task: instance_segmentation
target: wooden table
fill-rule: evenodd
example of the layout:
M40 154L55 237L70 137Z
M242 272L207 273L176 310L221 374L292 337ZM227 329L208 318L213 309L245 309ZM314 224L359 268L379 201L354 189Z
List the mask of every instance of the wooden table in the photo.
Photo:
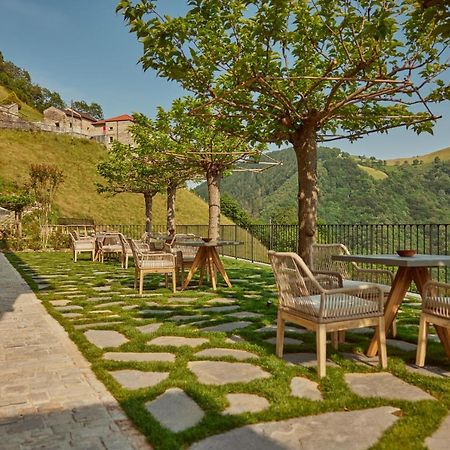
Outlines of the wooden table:
M374 264L398 267L385 307L384 315L385 319L386 332L389 330L401 304L413 280L422 296L423 294L423 288L426 282L431 279L429 268L434 267L450 267L450 256L418 254L412 257L401 257L397 255L336 255L332 256L333 260L348 262ZM436 325L434 325L448 357L450 358L450 330ZM367 351L367 356L372 357L376 355L378 350L378 346L375 336L371 342Z
M230 245L239 245L243 242L233 241L227 241L221 240L208 242L202 241L183 241L181 245L188 246L199 247L186 279L182 287L182 290L186 289L197 270L200 269L200 279L199 284L202 284L203 277L205 272L209 272L213 289L213 290L217 290L217 281L216 268L222 276L228 287L232 287L230 280L221 261L216 247Z

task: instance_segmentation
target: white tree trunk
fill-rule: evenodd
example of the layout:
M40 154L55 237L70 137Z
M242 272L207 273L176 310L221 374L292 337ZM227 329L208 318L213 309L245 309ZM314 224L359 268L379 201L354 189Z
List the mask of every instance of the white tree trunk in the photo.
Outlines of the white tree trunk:
M217 240L219 238L220 224L220 183L221 173L216 170L209 170L206 175L208 190L209 216L209 220L208 237L213 240Z

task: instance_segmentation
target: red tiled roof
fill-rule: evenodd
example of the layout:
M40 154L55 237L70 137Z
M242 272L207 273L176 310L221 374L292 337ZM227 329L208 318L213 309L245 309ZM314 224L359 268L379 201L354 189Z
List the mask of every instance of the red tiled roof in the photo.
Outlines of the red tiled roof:
M103 125L107 122L111 122L130 121L134 121L133 117L127 114L122 114L124 115L121 115L105 119L95 122L94 125Z

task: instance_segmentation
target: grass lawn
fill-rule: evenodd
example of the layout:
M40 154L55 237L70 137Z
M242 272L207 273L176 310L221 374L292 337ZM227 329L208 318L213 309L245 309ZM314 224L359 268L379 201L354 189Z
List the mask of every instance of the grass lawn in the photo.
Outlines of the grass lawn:
M431 394L436 400L409 401L359 397L350 390L344 379L345 372L375 372L377 368L354 362L328 348L328 355L337 366L327 368L327 377L319 381L315 369L287 363L274 355L274 345L265 341L275 335L274 331L260 332L256 330L274 323L276 316L276 289L270 267L225 259L226 269L233 283L233 289L221 287L215 293L207 286L198 287L195 282L192 288L174 295L162 285L163 277L150 275L145 278L144 295L139 297L133 287L133 267L123 271L117 261L94 263L84 258L73 264L70 253L17 253L6 255L35 291L51 315L62 324L92 366L95 373L117 399L128 415L156 449L180 449L206 437L249 424L318 414L331 411L352 411L388 405L401 409L400 417L373 448L380 449L423 449L425 438L433 433L450 408L450 378L424 376L406 370L405 363L414 363L415 351L405 351L388 346L389 372ZM249 382L220 385L203 385L187 367L188 361L213 360L236 362L232 357L209 358L194 356L199 350L218 347L245 350L257 356L247 361L269 373L270 377ZM174 434L164 427L145 409L145 404L173 387L181 387L206 413L198 425ZM110 374L120 369L169 372L166 379L152 387L133 390L124 389ZM236 415L221 414L228 405L226 397L230 393L254 393L268 400L270 406L261 412ZM117 348L100 349L88 341L79 325L99 322L108 322L95 329L116 330L129 340ZM420 307L412 300L403 304L398 320L399 339L417 343L417 329ZM169 352L176 355L175 362L129 362L105 360L102 354L115 351L126 352ZM292 377L305 377L317 383L323 397L320 402L292 396L290 388ZM148 345L149 341L157 336L207 337L208 342L195 348ZM302 343L285 347L285 353L315 352L314 334L286 332L287 337L301 339ZM248 318L233 318L227 315L234 311L207 311L204 307L223 306L206 302L216 298L226 298L238 307L237 312L253 312L255 316ZM450 365L439 343L429 342L426 363L449 371ZM367 348L370 336L348 332L346 342L339 349L344 352L362 352ZM233 320L249 322L248 326L229 333L200 331L204 328ZM82 307L71 311L57 311L50 301L67 300L69 306ZM149 334L140 332L137 327L152 323L162 323L159 329ZM38 283L48 283L48 287L38 290ZM175 316L207 316L180 319ZM64 315L73 313L80 315L73 317Z

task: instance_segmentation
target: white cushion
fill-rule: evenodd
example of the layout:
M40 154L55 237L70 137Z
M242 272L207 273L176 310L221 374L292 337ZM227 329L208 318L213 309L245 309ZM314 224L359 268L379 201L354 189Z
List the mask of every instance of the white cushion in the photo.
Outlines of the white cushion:
M384 294L389 294L390 290L391 290L391 286L386 285L382 284L369 282L354 280L350 280L344 279L343 282L343 287L346 288L357 288L361 286L375 286L381 288Z
M144 269L150 269L155 268L160 269L164 268L171 269L173 268L173 264L172 262L168 260L163 260L155 259L153 260L145 260L141 261L141 268Z

